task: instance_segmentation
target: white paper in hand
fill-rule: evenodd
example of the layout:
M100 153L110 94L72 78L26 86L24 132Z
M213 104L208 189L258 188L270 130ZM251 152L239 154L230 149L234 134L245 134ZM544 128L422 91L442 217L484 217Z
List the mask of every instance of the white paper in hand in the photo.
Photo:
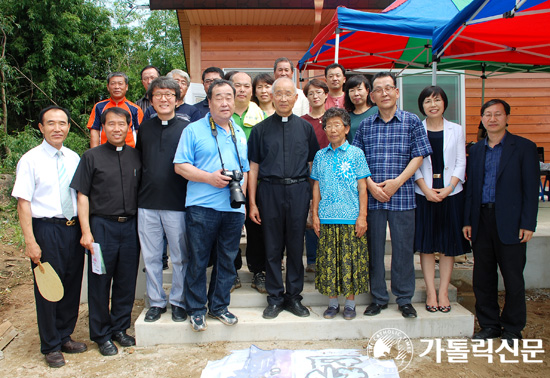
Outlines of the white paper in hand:
M92 265L92 272L96 274L105 274L106 270L104 262L100 245L97 243L92 243L93 249L93 253L91 257Z

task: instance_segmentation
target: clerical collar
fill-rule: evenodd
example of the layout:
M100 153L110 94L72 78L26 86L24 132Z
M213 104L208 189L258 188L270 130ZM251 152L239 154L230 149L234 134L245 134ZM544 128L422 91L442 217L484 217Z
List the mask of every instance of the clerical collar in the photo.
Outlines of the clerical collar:
M105 144L109 149L113 150L118 152L123 151L123 150L126 145L125 143L123 146L116 146L107 141Z
M291 114L288 116L283 117L276 113L273 114L273 115L275 119L277 119L284 123L290 122L288 121L292 119L291 118L293 114Z

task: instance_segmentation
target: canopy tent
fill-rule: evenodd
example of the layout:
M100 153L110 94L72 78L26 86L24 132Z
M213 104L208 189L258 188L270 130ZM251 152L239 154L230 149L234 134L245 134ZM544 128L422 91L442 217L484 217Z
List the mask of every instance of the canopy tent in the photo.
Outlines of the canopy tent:
M534 72L541 71L547 71L550 64L550 0L474 0L444 26L434 30L433 44L434 60L443 57L447 60L473 60L485 62L486 66L494 66L493 71L512 71L517 70ZM469 69L467 63L463 63L464 69ZM441 62L440 67L445 67L445 63Z
M472 0L397 0L381 13L370 13L339 7L331 21L317 36L306 53L298 63L298 69L321 69L336 61L340 62L348 69L371 68L426 68L431 66L431 40L434 28L443 26Z
M512 72L550 72L550 63L548 47L550 40L550 14L546 12L550 6L550 0L438 0L397 0L381 13L362 12L339 7L330 23L320 32L298 64L299 70L322 69L335 61L343 64L346 69L397 69L414 68L438 70L465 70L482 71L481 77ZM432 56L432 37L436 54ZM514 14L514 18L504 18L506 14ZM434 56L437 64L433 64ZM513 11L515 6L519 11Z

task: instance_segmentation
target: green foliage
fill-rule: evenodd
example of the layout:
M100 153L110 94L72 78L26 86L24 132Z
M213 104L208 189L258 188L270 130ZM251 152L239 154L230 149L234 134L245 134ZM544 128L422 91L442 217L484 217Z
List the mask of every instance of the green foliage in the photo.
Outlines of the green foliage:
M0 162L0 173L8 173L13 174L20 158L24 154L29 150L41 143L42 139L39 129L28 126L22 131L12 135L5 135L2 139L1 146L5 152L5 156L3 156Z

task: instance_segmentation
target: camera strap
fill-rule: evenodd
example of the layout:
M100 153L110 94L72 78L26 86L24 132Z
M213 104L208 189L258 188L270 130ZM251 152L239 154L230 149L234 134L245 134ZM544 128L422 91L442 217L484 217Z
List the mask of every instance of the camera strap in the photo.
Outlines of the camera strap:
M231 138L233 142L235 148L240 169L241 172L244 176L243 168L238 150L236 136L231 120L229 120L229 126L231 134ZM210 117L210 126L212 135L215 139L221 163L222 169L224 169L225 170L223 161L221 153L218 142L217 136L218 134L217 129L212 117Z

